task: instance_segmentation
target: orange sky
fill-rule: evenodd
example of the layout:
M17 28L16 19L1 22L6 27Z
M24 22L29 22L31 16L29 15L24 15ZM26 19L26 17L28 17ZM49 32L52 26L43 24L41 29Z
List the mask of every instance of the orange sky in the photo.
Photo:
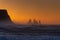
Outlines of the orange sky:
M60 15L60 1L58 0L42 0L44 1L40 0L0 0L0 8L3 9L7 9L8 11L9 16L10 15L12 21L16 23L25 23L30 19L42 20L41 21L41 23L44 24L60 24L60 17L59 19Z

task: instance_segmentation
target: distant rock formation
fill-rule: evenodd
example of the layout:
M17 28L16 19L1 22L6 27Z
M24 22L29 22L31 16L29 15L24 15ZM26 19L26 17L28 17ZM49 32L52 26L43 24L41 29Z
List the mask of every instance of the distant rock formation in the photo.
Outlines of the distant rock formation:
M34 19L33 20L29 19L28 24L31 25L40 25L41 24L40 20L38 21Z
M32 20L30 19L29 18L28 24L32 24Z
M38 24L37 20L33 19L33 24L37 25Z
M10 17L7 12L8 11L4 9L0 9L0 25L8 25L13 24L13 23L10 18Z

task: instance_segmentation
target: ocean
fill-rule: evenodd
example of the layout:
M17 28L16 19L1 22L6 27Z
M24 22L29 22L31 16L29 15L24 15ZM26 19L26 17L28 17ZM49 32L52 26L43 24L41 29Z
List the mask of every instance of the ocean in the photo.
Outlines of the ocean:
M39 36L41 35L35 35L37 36L31 35L29 35L25 34L27 35L0 35L0 40L60 40L60 36L55 36L43 35Z

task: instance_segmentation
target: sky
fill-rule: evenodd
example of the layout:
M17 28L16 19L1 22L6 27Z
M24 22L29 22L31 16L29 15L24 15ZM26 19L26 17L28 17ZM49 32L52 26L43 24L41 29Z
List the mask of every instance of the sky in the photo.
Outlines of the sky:
M15 23L27 23L29 19L33 19L31 20L36 19L38 22L40 20L42 24L60 24L60 0L0 0L0 9L7 9L8 13L10 16L11 20Z

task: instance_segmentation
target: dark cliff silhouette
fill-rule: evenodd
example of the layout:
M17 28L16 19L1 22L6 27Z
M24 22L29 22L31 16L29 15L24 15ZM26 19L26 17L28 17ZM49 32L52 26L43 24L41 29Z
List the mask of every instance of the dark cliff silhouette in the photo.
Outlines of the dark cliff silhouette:
M8 14L6 9L0 9L0 25L9 25L14 23L12 22L9 15Z
M7 12L7 10L0 10L0 21L3 21L10 20L10 18Z

